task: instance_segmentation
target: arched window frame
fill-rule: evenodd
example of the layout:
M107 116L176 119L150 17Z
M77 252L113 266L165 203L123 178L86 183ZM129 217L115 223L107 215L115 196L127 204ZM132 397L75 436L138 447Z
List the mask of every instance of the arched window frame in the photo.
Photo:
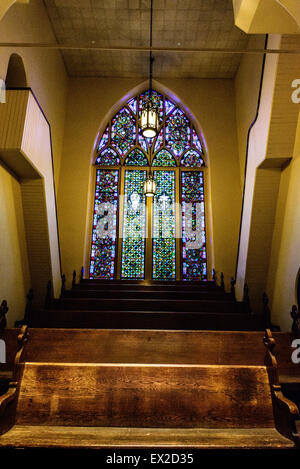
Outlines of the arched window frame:
M157 138L151 140L149 145L147 139L141 146L139 141L141 133L140 124L140 113L135 114L129 104L135 100L137 103L137 108L141 109L141 102L140 97L148 92L143 92L129 99L113 116L109 121L97 142L94 163L95 169L117 169L120 171L119 184L119 193L124 194L124 183L121 176L123 173L123 179L125 170L143 169L149 171L150 167L152 171L159 170L178 170L179 174L177 188L181 183L181 171L200 171L203 173L205 200L204 210L206 246L206 268L208 273L210 265L207 253L207 247L208 231L206 215L207 189L207 175L206 154L204 150L205 146L194 123L183 109L165 94L161 93L156 94L162 97L164 109L160 113L160 126ZM125 107L131 118L135 119L135 143L122 153L112 145L111 139L112 127L112 121ZM174 152L170 147L166 146L166 127L168 120L176 110L180 111L188 122L189 128L190 144L183 149L178 156ZM113 148L117 153L121 162L117 165L97 165L96 161L102 151L109 147ZM177 166L151 166L156 154L165 148L172 156ZM149 162L148 166L130 165L126 165L125 162L130 152L137 148L145 155ZM186 153L192 149L197 152L203 161L203 165L195 167L191 167L181 166L181 160ZM180 243L180 249L176 248L177 254L177 263L180 264L180 275L182 272L182 261L179 260L178 255L181 256L182 248ZM120 225L123 214L122 206L118 208L118 225ZM120 260L121 254L121 243L119 242L116 258ZM182 227L182 216L176 217L176 222L180 224L179 230L181 231ZM116 278L120 278L120 266L115 265ZM160 146L157 142L162 131L163 133L163 139ZM103 137L106 133L106 142L100 147ZM165 102L168 102L169 110L167 115ZM181 190L179 189L180 203L182 198ZM197 137L198 145L194 144ZM207 272L205 279L209 278ZM176 274L177 279L180 277Z

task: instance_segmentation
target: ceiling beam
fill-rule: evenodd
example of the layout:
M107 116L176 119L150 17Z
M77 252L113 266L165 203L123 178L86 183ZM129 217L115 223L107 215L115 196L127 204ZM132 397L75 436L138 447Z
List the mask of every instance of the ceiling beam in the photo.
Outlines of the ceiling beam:
M200 53L233 54L287 54L296 55L300 54L300 49L242 49L220 48L183 48L161 47L125 47L121 46L113 47L105 46L107 47L92 45L74 45L50 43L0 43L0 48L40 48L54 50L72 50L95 51L122 51L145 52L164 52L187 53L191 53L195 52Z

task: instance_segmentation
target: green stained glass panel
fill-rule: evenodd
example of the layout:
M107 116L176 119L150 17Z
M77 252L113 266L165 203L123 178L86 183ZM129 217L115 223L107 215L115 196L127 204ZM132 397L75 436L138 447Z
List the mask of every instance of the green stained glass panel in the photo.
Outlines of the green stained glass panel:
M148 165L148 161L147 158L143 152L137 148L133 149L128 155L125 160L125 165L142 166L146 166Z
M122 254L121 269L121 279L143 279L145 275L145 249L146 227L146 210L143 189L144 182L146 178L146 171L142 170L125 170L125 177L124 205L123 226Z
M163 149L156 154L153 160L152 166L169 166L176 167L176 163L174 158L170 153L170 152L164 149Z
M153 224L152 228L153 242L153 279L158 280L171 280L176 278L176 244L175 213L175 171L154 171L154 178L157 184L157 189L153 204Z

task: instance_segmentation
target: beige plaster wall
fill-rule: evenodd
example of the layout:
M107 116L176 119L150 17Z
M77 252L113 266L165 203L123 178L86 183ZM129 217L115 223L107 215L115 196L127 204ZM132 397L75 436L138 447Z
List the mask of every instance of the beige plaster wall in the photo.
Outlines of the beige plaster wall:
M147 85L142 83L137 79L127 79L75 78L70 80L70 89L68 103L58 203L63 270L70 279L73 268L79 269L84 263L90 240L87 235L90 222L89 214L93 202L92 171L91 165L94 152L94 146L99 131L103 131L108 120L121 105L123 100ZM211 210L211 216L206 212L213 230L209 235L209 255L213 256L213 264L217 271L223 271L229 284L230 275L234 275L241 203L240 173L237 144L234 98L234 84L232 80L199 80L195 79L185 80L169 79L155 84L156 89L169 93L171 97L181 103L195 121L198 128L203 134L207 146L208 162L210 177L208 191L209 195L208 206Z

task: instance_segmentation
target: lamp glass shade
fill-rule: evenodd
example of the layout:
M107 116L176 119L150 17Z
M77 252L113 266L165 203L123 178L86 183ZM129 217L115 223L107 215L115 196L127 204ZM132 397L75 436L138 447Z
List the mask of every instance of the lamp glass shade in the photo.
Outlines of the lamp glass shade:
M147 138L154 138L158 133L158 128L159 124L158 113L157 109L153 106L151 102L148 101L144 107L142 108L141 119L141 127L143 136Z
M147 197L154 197L154 196L156 193L156 188L157 186L155 180L150 176L149 176L144 183L144 195Z

